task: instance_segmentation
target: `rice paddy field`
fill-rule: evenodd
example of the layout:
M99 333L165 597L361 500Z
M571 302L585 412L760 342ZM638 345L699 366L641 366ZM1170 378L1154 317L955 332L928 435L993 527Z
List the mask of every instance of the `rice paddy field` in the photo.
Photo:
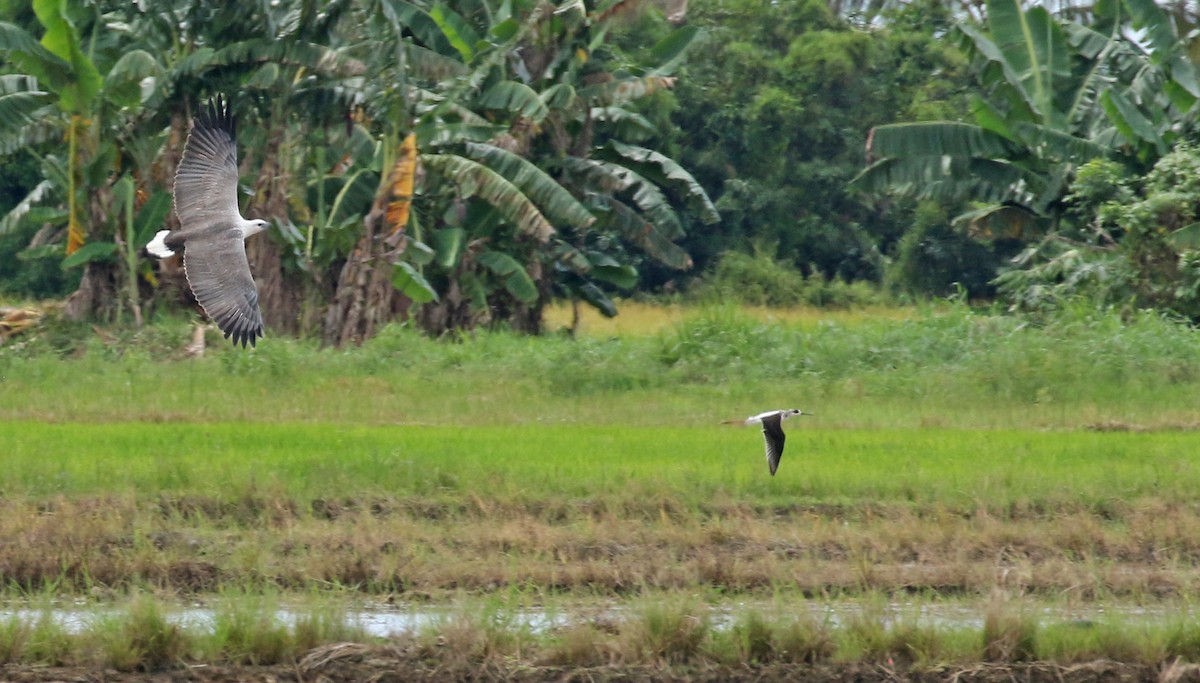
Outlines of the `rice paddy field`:
M54 321L0 348L0 680L60 680L101 668L114 680L786 680L1182 680L1200 675L1200 503L1200 340L1191 326L1154 315L1072 310L1048 319L1017 318L959 306L843 311L665 307L629 303L615 321L585 318L576 338L557 331L535 339L494 331L435 341L397 325L360 348L336 350L268 336L255 351L235 349L212 333L204 358L187 357L191 321L165 320L143 329L82 330ZM768 409L795 407L816 414L787 422L788 443L776 477L768 474L759 430L720 423ZM385 633L363 628L365 615L403 625ZM570 323L569 309L550 311L551 330Z

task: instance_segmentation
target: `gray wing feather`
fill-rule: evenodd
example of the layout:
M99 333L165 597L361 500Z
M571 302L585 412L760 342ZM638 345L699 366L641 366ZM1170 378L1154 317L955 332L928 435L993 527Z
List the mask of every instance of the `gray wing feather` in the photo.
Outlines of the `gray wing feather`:
M262 334L263 326L257 291L249 266L242 235L238 228L241 218L237 200L238 173L236 158L236 130L229 103L219 98L200 110L190 131L174 182L174 205L181 226L178 234L168 238L168 243L183 246L185 274L197 300L210 318L214 320L227 338L232 337L234 343L253 345Z
M217 323L226 338L231 338L237 344L254 346L257 338L262 336L263 324L256 287L251 275L243 241L236 230L231 227L221 235L190 241L184 252L184 268L187 279L197 300L208 316Z
M195 120L185 146L184 153L176 173L174 188L175 209L180 221L184 239L191 239L241 220L237 199L238 174L236 158L236 131L229 104L219 99L202 108Z
M765 440L766 456L771 476L775 475L783 450L786 438L782 428L782 418L778 414L771 417L763 417L762 422L762 428Z

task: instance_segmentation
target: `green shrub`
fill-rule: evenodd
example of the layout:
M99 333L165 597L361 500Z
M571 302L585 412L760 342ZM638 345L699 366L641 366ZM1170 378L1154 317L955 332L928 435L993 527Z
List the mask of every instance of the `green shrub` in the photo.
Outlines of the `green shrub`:
M921 202L914 213L914 223L899 241L894 261L886 269L884 281L889 289L906 294L922 296L947 296L962 288L971 298L991 298L996 293L992 282L1001 264L1014 250L1008 239L976 239L953 227L949 210L932 202Z
M1059 229L1014 259L1017 267L996 278L997 290L1010 302L1012 309L1042 313L1058 310L1078 300L1095 305L1166 311L1200 322L1200 224L1195 221L1200 212L1200 151L1188 144L1182 144L1161 159L1145 176L1132 178L1115 161L1095 159L1078 169L1067 199L1068 207Z
M806 276L798 270L761 253L753 255L734 251L724 252L713 268L694 285L690 294L698 300L711 303L731 303L782 308L806 305L827 308L844 308L881 303L884 297L867 282L848 283L838 279L827 279L818 273Z

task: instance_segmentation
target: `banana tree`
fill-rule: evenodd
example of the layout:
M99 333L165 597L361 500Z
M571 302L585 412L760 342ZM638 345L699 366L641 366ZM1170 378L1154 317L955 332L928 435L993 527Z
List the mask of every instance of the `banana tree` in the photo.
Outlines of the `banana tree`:
M86 54L74 9L54 0L37 0L32 5L43 34L40 40L18 25L0 22L0 50L15 69L25 72L0 76L0 153L9 154L29 149L59 134L66 140L66 156L46 155L43 159L44 180L0 222L0 230L10 229L21 221L34 219L66 227L63 268L83 267L81 286L68 301L67 314L75 318L95 317L111 312L117 284L113 219L111 215L113 169L126 161L122 149L129 138L128 121L141 102L140 82L154 71L154 59L142 50L118 50L111 41L96 41L96 16L84 15L81 20L92 23L93 39ZM35 212L38 204L47 208Z
M693 176L679 162L645 144L659 132L638 110L639 103L675 85L674 71L699 33L695 26L676 28L648 49L640 60L628 58L608 47L609 37L630 7L629 3L603 2L593 5L573 3L541 21L536 40L526 47L518 74L543 97L549 108L543 134L527 141L531 151L597 219L593 224L560 231L552 268L556 293L591 305L606 316L618 313L607 291L632 287L638 280L638 266L648 259L677 270L691 268L691 257L676 242L685 236L678 208L687 208L705 224L719 220L712 202Z
M374 71L382 75L363 92L362 120L373 126L377 140L378 187L359 241L337 276L337 289L325 321L325 342L338 345L368 337L409 302L442 309L442 314L429 313L423 320L453 319L455 326L475 324L478 316L464 313L468 301L478 305L479 298L462 294L464 288L491 287L496 276L509 294L531 304L539 298L526 284L531 280L524 261L495 247L510 237L542 243L556 230L550 220L590 221L594 218L540 169L503 149L501 139L513 117L545 110L533 92L503 77L504 67L531 22L507 4L491 13L469 18L441 4L429 7L396 0L382 1L372 26L377 32ZM471 221L470 240L448 238L461 228L447 220L449 210L471 204L495 211L493 219ZM476 246L493 243L484 256ZM442 246L435 262L433 243ZM379 276L391 274L383 288ZM404 302L394 299L397 292L405 295Z
M429 313L424 320L453 319L455 326L473 325L488 307L475 292L503 291L529 304L539 299L524 260L498 247L512 238L543 244L556 230L550 221L592 222L593 217L539 168L504 149L503 137L515 116L543 116L545 108L531 90L504 77L504 67L532 22L509 4L482 15L465 16L444 5L426 6L395 0L380 1L369 26L376 31L374 71L382 78L364 85L360 119L372 128L378 142L374 160L378 187L358 242L337 276L337 291L326 318L325 342L335 344L366 339L410 301L443 311ZM447 237L467 234L451 215L468 205L492 212L489 218L471 221L469 240ZM477 246L492 243L485 256ZM391 278L381 287L380 274Z
M634 143L653 135L653 126L634 109L638 100L673 85L672 71L696 35L695 28L677 29L649 51L649 64L627 63L605 56L608 33L626 5L608 1L590 9L582 2L566 2L552 12L530 13L507 78L486 79L466 109L484 116L463 118L462 123L478 125L508 119L501 130L480 130L477 139L441 141L430 135L436 155L422 155L422 165L463 189L509 179L534 204L525 216L492 201L493 212L468 204L443 216L451 223L465 214L475 226L494 225L488 218L502 217L526 237L522 240L502 240L491 234L466 244L488 244L490 252L456 248L461 239L440 236L431 261L435 269L457 269L455 299L463 299L477 311L498 314L519 329L537 333L541 328L541 307L550 296L561 295L590 304L606 316L618 313L608 291L635 286L638 276L636 264L646 257L680 270L691 266L691 258L675 243L684 233L676 207L688 202L705 223L717 220L715 209L699 184L679 163L657 151ZM506 245L503 258L490 256L501 243ZM491 296L493 290L508 296Z
M889 191L908 196L978 202L976 209L960 217L985 234L1043 233L1057 222L1073 171L1091 159L1111 157L1133 168L1143 167L1169 150L1200 96L1200 85L1166 14L1150 0L1131 0L1096 4L1096 21L1090 26L1056 17L1041 6L1024 7L1018 0L988 0L986 30L965 22L957 26L966 47L975 57L982 91L973 98L972 123L939 121L879 126L872 130L868 144L868 166L853 182L867 191Z
M163 53L163 71L149 89L146 110L169 113L170 138L156 167L156 177L168 186L181 152L189 115L197 100L216 92L239 93L234 99L235 114L242 124L239 131L244 182L251 189L247 211L271 220L278 229L247 244L247 255L255 272L267 325L278 331L295 333L303 327L309 300L319 298L310 290L320 287L324 274L309 267L311 253L294 254L292 236L298 223L310 231L312 226L303 187L321 172L314 168L315 151L329 147L320 132L342 124L355 90L347 84L363 76L363 63L347 55L338 31L353 6L348 0L321 3L314 0L217 5L199 0L175 0L145 12L131 8L125 25L133 27L137 43ZM163 125L162 115L146 123ZM165 270L178 269L173 263L166 263Z

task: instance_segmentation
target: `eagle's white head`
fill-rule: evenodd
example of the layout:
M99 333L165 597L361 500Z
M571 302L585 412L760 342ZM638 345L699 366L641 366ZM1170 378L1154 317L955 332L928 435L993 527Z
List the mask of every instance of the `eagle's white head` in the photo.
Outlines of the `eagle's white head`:
M269 222L261 219L253 219L249 220L244 220L242 224L243 234L243 239L247 238L265 230L269 227Z

